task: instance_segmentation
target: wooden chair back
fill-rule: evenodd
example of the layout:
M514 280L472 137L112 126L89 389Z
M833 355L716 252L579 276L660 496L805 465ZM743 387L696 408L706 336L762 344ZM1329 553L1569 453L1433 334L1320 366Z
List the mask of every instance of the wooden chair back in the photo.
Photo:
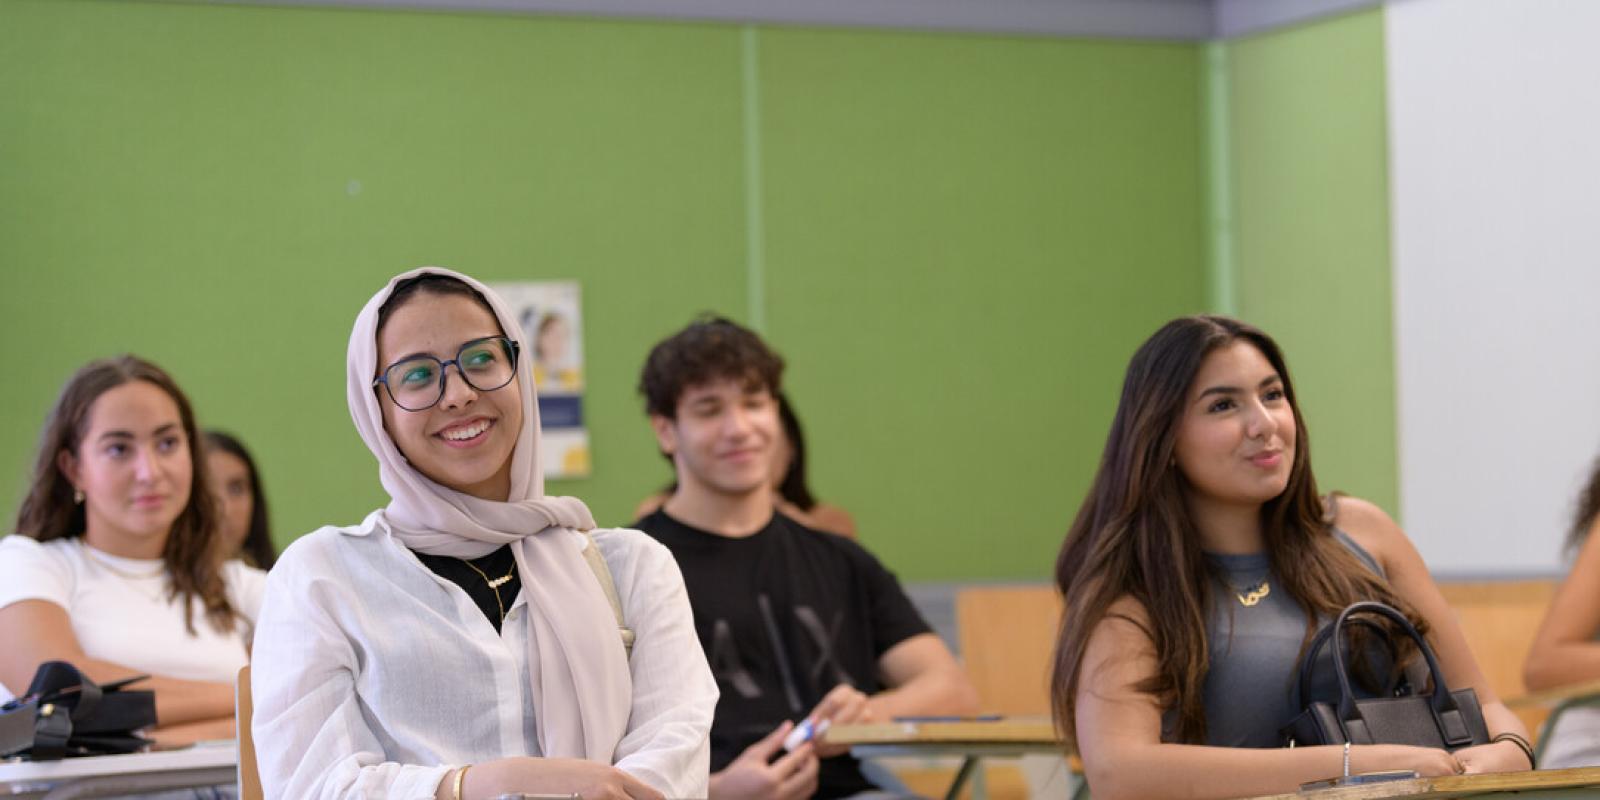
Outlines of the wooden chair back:
M263 800L264 795L260 781L251 729L253 706L251 697L250 666L246 665L239 672L236 685L236 713L235 722L239 752L238 763L238 780L241 800Z
M1538 629L1553 597L1558 582L1553 579L1508 581L1441 581L1439 587L1453 610L1478 664L1492 688L1503 701L1516 698L1528 693L1522 678L1524 663ZM1537 731L1549 709L1534 707L1514 709L1531 731Z
M978 586L961 589L956 596L956 613L960 650L968 673L980 697L983 712L1013 716L1047 716L1050 712L1048 684L1053 650L1062 610L1062 603L1053 585Z
M984 712L1011 715L1048 715L1048 675L1061 612L1061 601L1053 586L1041 585L982 586L959 589L955 600L960 649L966 668L980 695ZM1522 678L1523 663L1557 586L1553 578L1511 581L1444 581L1439 585L1489 683L1503 700L1527 694Z

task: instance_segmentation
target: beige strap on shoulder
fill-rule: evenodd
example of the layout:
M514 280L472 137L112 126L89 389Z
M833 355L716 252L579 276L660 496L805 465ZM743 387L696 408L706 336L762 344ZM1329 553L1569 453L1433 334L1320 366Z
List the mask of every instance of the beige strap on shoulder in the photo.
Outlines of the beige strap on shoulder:
M635 632L626 623L619 595L617 591L610 571L591 533L587 531L580 531L587 541L583 556L599 582L612 608L626 653L631 658L635 637Z

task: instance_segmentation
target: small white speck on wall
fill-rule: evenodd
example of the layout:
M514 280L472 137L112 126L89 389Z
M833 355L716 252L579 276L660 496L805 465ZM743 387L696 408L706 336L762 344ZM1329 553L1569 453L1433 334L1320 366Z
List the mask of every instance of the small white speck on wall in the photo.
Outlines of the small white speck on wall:
M358 179L351 179L347 182L346 189L347 195L354 197L360 194L362 190L362 182Z

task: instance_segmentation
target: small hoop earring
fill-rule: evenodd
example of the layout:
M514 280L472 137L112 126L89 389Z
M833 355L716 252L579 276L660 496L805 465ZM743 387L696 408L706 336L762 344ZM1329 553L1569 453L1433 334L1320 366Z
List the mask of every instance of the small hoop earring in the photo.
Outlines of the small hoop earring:
M74 488L74 503L77 505L82 505L86 499L83 490Z

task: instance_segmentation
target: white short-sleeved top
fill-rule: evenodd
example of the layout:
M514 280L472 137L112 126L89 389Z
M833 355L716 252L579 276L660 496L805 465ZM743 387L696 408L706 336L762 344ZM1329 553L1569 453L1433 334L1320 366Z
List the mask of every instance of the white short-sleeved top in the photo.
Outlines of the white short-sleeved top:
M0 609L23 600L45 600L66 609L76 638L88 657L119 664L145 673L182 679L231 683L248 659L248 635L261 607L267 573L232 559L222 568L229 601L245 621L230 632L217 631L195 599L192 634L186 627L181 599L169 597L163 561L121 558L92 548L80 537L57 539L42 543L24 536L12 535L0 539ZM27 688L0 686L0 702Z

